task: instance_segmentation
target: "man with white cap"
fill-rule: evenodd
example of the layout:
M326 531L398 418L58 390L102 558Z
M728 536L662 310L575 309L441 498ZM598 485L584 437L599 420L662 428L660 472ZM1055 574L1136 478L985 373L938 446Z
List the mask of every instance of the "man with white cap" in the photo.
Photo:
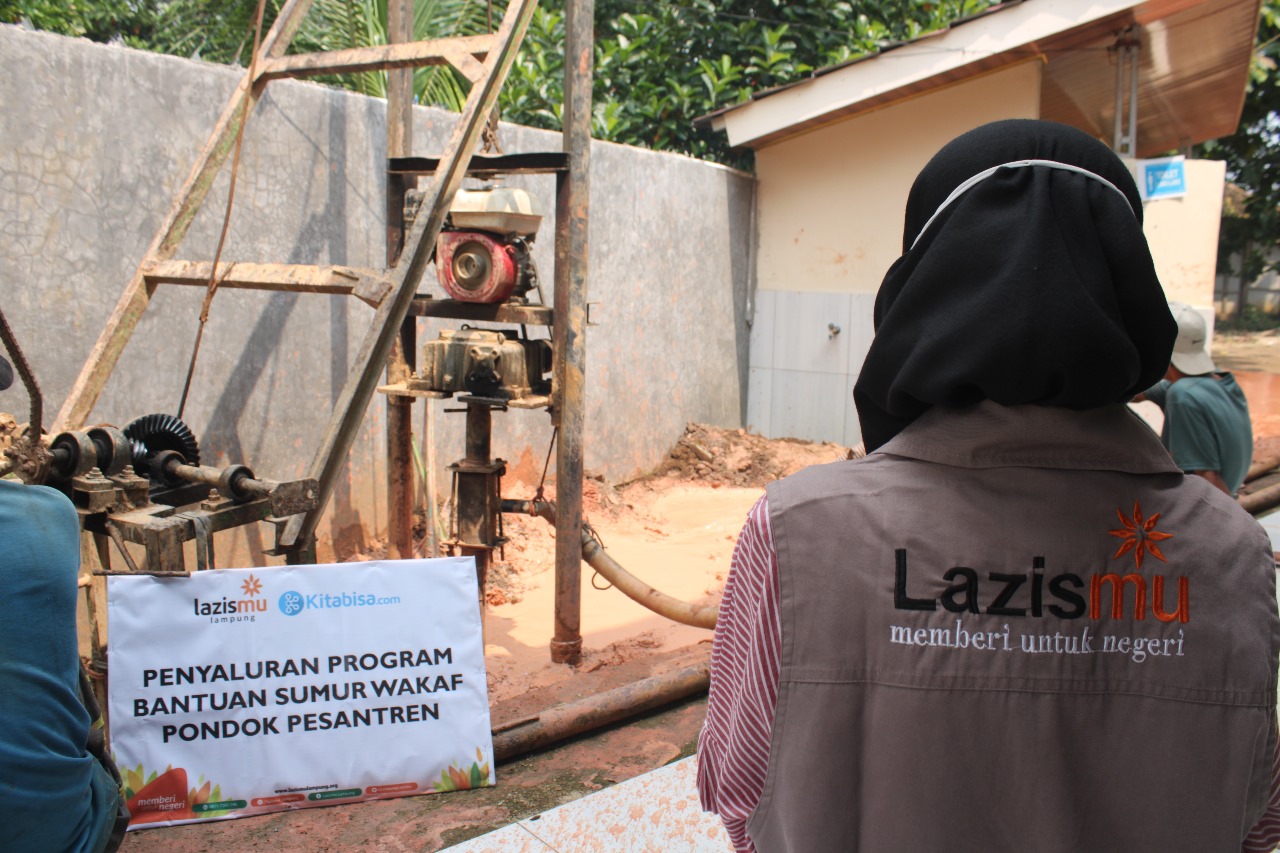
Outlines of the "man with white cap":
M1206 350L1207 326L1201 313L1185 303L1174 301L1168 304L1179 328L1166 378L1137 398L1150 400L1160 406L1165 416L1161 438L1176 463L1183 471L1203 476L1226 493L1235 496L1243 482L1251 461L1253 440L1247 400L1231 373L1219 370Z

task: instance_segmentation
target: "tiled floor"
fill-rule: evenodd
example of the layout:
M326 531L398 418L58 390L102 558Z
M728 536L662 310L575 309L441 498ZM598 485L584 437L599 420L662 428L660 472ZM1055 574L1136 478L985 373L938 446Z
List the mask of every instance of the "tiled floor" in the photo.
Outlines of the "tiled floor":
M695 757L689 757L554 809L452 847L449 853L670 853L726 853L733 850L718 817L701 811L697 798Z

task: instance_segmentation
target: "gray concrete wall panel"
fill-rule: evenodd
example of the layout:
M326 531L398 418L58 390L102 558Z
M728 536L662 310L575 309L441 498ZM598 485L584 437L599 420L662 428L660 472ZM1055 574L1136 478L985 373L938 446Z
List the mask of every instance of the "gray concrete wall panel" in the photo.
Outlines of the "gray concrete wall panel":
M236 69L0 26L0 74L22 84L0 87L0 301L43 386L49 426L241 73ZM745 414L753 183L749 176L693 159L603 143L593 144L589 273L593 326L588 333L586 467L615 481L656 466L690 420L737 427ZM243 462L265 477L286 479L304 473L374 312L354 298L225 290L214 301L185 415L211 465ZM385 102L310 83L274 81L248 125L224 260L383 265ZM202 289L161 286L89 420L122 424L146 413L176 411L197 325ZM343 553L368 546L386 528L383 401L377 397L369 411L319 536ZM546 413L513 411L495 416L494 453L513 463L504 491L519 498L536 485L552 430ZM226 204L229 165L222 170L176 258L211 260ZM553 279L554 179L537 176L509 181L535 192L547 213L534 252L548 302ZM441 151L456 117L441 110L415 109L415 154ZM500 141L507 152L561 149L560 134L503 124ZM440 465L462 456L462 419L435 402ZM257 530L219 553L221 563L262 561ZM25 413L23 393L18 386L0 395L0 409ZM455 323L420 321L420 341ZM432 277L421 288L440 295Z

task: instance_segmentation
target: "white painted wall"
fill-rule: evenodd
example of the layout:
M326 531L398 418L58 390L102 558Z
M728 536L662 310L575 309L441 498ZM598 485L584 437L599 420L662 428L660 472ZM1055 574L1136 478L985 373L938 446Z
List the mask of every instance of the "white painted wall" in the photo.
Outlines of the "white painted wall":
M1280 313L1280 272L1272 270L1264 273L1250 284L1248 290L1248 303L1272 314ZM1234 314L1240 294L1240 276L1229 274L1215 276L1215 286L1214 299L1216 310L1224 317ZM1274 249L1268 255L1268 263L1280 263L1280 250ZM1231 256L1231 269L1238 269L1240 262L1239 252Z
M1157 273L1169 299L1181 301L1203 309L1211 309L1214 302L1215 276L1219 228L1222 208L1225 176L1225 162L1209 160L1186 160L1184 165L1188 191L1185 197L1149 201L1144 206L1144 230L1155 261Z
M759 241L758 283L761 290L820 291L875 293L887 268L901 253L903 213L909 189L920 170L942 146L965 131L1002 118L1038 118L1040 64L1032 60L1015 67L960 83L763 148L756 155Z
M767 147L757 152L759 253L757 265L758 285L751 337L747 419L750 430L766 436L835 441L851 446L861 440L851 391L871 341L873 298L887 269L901 252L903 214L909 189L920 169L944 144L965 131L997 119L1038 117L1040 63L1029 62L910 99Z

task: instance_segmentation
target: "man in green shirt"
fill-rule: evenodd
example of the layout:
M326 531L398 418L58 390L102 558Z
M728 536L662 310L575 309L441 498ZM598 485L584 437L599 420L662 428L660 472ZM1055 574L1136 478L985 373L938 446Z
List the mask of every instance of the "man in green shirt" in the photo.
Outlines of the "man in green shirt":
M1170 309L1178 325L1178 332L1166 378L1137 398L1150 400L1162 408L1165 418L1161 439L1176 463L1183 471L1203 476L1226 493L1235 496L1243 482L1251 461L1253 440L1247 400L1231 373L1218 370L1205 348L1207 329L1203 315L1185 303L1171 301Z

